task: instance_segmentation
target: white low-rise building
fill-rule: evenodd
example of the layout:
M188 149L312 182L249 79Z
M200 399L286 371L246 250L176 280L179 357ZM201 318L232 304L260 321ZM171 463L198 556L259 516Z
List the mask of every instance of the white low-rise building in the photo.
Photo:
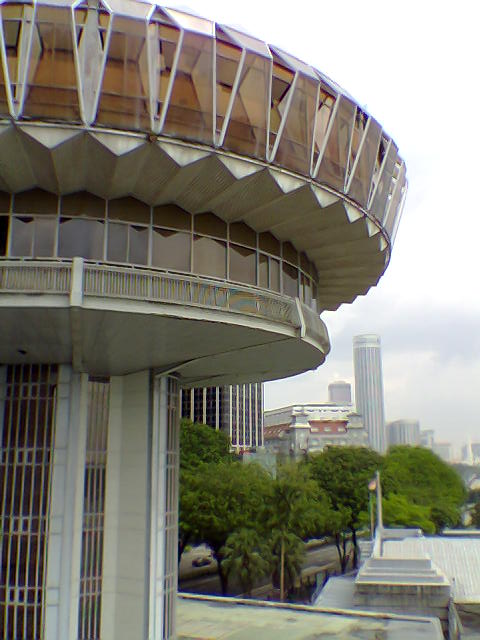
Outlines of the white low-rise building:
M303 405L293 405L265 412L264 417L264 442L266 449L274 453L297 456L308 453L320 452L327 446L368 446L368 437L361 416L355 412L351 405L342 406L329 403Z

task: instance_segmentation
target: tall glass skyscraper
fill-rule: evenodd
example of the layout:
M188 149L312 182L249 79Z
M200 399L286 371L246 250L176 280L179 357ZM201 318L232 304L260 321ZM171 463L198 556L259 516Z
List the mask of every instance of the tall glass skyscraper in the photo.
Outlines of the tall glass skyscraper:
M229 436L232 445L237 451L252 449L263 445L263 383L246 383L248 384L227 385L212 387L199 387L181 390L181 397L182 417L190 419L194 422L204 423L224 432Z
M374 334L358 335L353 338L353 349L355 384L355 399L357 411L363 416L363 421L368 433L370 447L383 454L386 448L384 400L380 337Z

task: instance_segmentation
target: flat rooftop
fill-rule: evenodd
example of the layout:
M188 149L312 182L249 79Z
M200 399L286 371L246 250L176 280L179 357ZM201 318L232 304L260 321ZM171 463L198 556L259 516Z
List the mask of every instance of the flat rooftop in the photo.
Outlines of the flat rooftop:
M337 609L325 610L317 610L312 607L299 605L289 605L277 603L179 594L177 608L177 640L184 640L284 640L339 640L362 639L403 640L408 637L423 640L439 640L443 638L439 621L433 618L355 612Z

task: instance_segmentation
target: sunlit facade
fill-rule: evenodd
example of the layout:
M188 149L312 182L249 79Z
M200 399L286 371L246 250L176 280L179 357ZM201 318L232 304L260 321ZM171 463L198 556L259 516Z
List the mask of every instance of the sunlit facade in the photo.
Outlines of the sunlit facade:
M277 48L227 26L148 2L133 0L0 2L0 472L2 580L0 586L0 640L138 640L175 637L179 388L255 383L299 373L320 366L329 350L328 331L318 315L369 291L386 269L406 192L405 166L391 137L344 91L322 73Z

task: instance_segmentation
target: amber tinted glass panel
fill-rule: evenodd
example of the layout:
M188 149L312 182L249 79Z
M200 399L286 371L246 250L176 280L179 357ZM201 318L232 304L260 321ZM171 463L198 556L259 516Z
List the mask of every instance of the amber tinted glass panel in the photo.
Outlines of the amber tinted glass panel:
M167 205L163 206L154 207L153 214L153 224L160 226L183 230L190 230L192 225L192 217L189 213L174 205Z
M7 81L4 74L3 66L4 65L0 64L0 115L3 117L9 117L9 108L7 96Z
M392 233L395 226L396 218L399 213L399 206L403 196L406 179L405 174L405 165L402 164L397 180L396 186L393 192L388 210L388 217L384 221L385 228L388 234L392 237Z
M15 195L14 198L13 210L17 213L53 214L57 213L57 205L58 201L57 196L37 188L32 190L23 192Z
M323 146L327 132L335 101L335 97L327 91L321 88L320 91L319 105L317 111L315 122L314 139L314 144L313 163L315 167L319 155Z
M280 257L280 243L271 233L267 232L259 233L259 248L264 251Z
M194 231L197 233L223 238L227 238L227 224L222 220L213 214L209 213L196 215L194 218Z
M256 285L256 252L252 250L234 244L230 244L229 249L229 279L231 280Z
M272 85L270 119L270 136L269 140L270 150L272 149L277 135L288 100L288 96L294 79L294 72L284 66L275 60L273 64Z
M98 221L83 219L75 219L61 218L59 228L58 253L59 257L63 257L72 258L78 256L87 259L103 259L104 233L104 223Z
M150 223L150 207L144 203L131 197L126 197L108 201L108 215L109 219L123 220L125 221L137 223Z
M288 264L283 263L283 293L289 296L294 297L298 296L298 273L297 269Z
M223 145L227 149L260 158L265 158L266 150L266 144L267 116L269 107L268 100L268 90L271 61L255 55L246 53L237 92L234 97L231 114Z
M373 172L380 142L381 130L380 126L371 118L368 128L365 140L359 156L357 166L350 186L349 195L361 205L365 207L367 204Z
M163 131L165 134L212 143L213 133L213 66L212 62L213 48L213 39L195 33L185 33L179 59Z
M29 60L28 83L23 113L28 116L58 119L80 120L80 115L74 59L71 19L71 14L68 8L51 7L38 5L33 33Z
M191 239L190 234L164 229L155 229L154 227L152 241L152 265L158 267L175 270L184 271L190 271Z
M310 171L312 145L318 83L310 78L298 75L290 106L274 161L279 164L307 175Z
M383 161L383 166L381 169L377 182L378 182L371 206L371 210L375 217L381 222L383 222L388 197L396 162L398 157L397 149L395 145L392 143Z
M194 236L194 269L194 273L224 278L226 277L226 246L225 242L203 237Z
M87 192L80 192L61 197L61 213L66 216L83 216L103 219L105 216L105 201L102 199Z
M223 41L217 37L216 48L216 130L218 135L221 132L231 99L232 95L232 91L239 68L241 56L241 48L230 43Z
M156 15L148 27L148 34L151 50L158 61L154 78L153 93L156 98L154 102L154 121L158 126L171 78L176 49L178 45L180 32L177 28L167 25L161 23L164 17Z
M33 5L26 3L17 3L19 4L5 5L2 6L2 15L9 77L12 95L16 108L20 100L21 85L20 82L20 62L21 52L27 46L33 25Z
M97 115L97 123L109 126L139 129L146 129L150 126L149 105L148 68L148 55L146 37L146 26L144 22L116 16L113 20L110 40Z
M319 181L324 183L342 192L344 188L346 170L355 111L355 106L348 99L341 97L339 107L329 136L326 145L325 152L322 159L317 177Z

